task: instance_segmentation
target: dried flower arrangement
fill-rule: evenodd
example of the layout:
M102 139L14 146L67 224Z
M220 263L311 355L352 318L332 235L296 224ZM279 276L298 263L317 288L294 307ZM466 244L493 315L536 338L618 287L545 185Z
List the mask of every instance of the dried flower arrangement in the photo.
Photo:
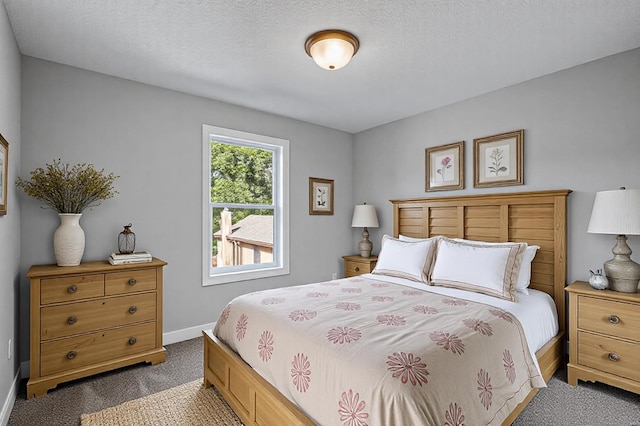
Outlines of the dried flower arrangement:
M31 177L28 181L18 177L16 186L22 188L26 194L43 202L50 208L59 213L72 213L77 214L82 213L84 209L99 205L102 201L111 198L118 193L113 187L113 182L119 177L111 173L105 174L104 169L97 171L92 164L82 163L72 166L63 163L59 160L53 160L53 164L46 164L44 168L39 167L30 173Z

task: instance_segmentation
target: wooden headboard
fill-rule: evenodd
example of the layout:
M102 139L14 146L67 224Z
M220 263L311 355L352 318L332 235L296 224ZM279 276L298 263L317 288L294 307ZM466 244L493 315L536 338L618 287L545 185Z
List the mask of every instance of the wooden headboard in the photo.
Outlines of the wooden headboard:
M531 283L529 287L549 293L557 305L560 330L565 331L565 322L566 250L566 199L571 190L552 190L532 192L492 194L429 198L392 200L394 211L394 236L403 235L420 238L425 238L439 235L455 238L496 242L515 241L540 246L532 265Z

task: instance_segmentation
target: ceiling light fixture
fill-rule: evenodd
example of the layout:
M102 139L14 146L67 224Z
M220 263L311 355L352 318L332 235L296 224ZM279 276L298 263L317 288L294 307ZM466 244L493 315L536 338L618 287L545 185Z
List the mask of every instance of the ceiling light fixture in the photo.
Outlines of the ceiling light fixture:
M331 70L336 70L345 66L357 52L359 48L359 41L354 35L348 32L340 30L323 30L315 33L308 37L305 43L305 51L314 61L319 66L324 69Z

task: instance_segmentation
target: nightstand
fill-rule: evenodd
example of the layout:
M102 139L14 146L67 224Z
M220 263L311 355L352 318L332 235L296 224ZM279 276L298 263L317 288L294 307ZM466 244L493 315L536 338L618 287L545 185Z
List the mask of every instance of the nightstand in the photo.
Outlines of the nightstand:
M569 351L570 359L567 370L568 381L570 385L576 386L579 380L604 383L640 394L640 293L625 293L608 290L595 290L586 283L578 281L565 288L569 295Z
M375 268L377 261L377 256L371 256L367 258L362 257L359 255L349 255L343 256L344 262L344 267L345 277L357 276L362 274L369 273Z

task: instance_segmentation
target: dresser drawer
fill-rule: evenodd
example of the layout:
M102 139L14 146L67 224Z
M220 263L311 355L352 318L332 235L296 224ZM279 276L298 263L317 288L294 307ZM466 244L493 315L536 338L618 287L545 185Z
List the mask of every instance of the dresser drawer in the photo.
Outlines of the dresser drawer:
M72 301L100 297L104 295L104 274L92 274L90 275L82 275L44 279L41 281L40 294L41 304L47 304Z
M76 334L90 332L110 327L114 327L156 319L156 293L146 293L119 297L106 298L99 300L74 303L66 305L45 307L41 308L41 339L45 340L68 336Z
M640 341L640 310L637 304L623 302L585 296L578 296L578 329L592 331L633 340Z
M155 290L156 288L156 269L144 269L142 270L129 270L121 272L107 273L105 279L105 295L111 295L124 294L128 293Z
M48 342L41 343L41 375L49 375L93 365L102 362L110 361L154 349L156 344L156 324L154 322L131 326Z
M640 381L640 344L631 342L618 340L595 334L584 332L578 332L578 364L623 377L633 380Z

